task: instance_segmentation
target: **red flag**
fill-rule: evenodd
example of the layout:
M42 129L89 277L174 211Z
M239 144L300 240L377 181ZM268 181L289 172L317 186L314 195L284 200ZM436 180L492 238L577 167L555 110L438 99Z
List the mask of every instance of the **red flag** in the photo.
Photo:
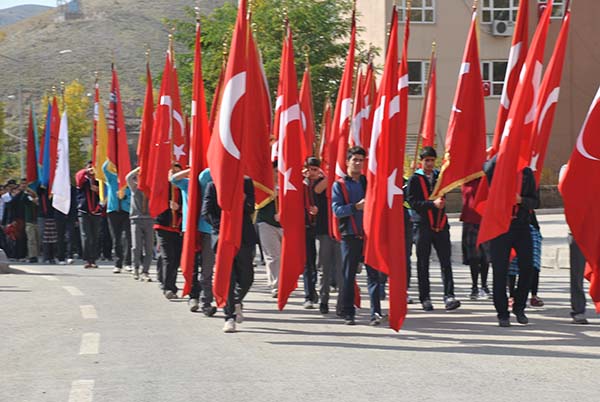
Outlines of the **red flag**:
M226 65L224 61L223 63L213 97L209 119L209 132L212 133L214 126L216 117L218 110L218 105L220 104L223 87L223 83L225 72Z
M482 167L486 157L485 114L483 90L478 47L477 30L477 10L474 8L470 28L460 69L458 82L446 137L444 160L438 180L430 199L438 198L453 189L463 184L483 175Z
M537 185L539 188L541 175L547 148L560 91L560 84L565 57L571 13L567 10L564 17L563 24L556 43L554 51L547 68L540 89L540 95L533 125L532 136L532 146L530 162L530 166L534 173Z
M553 2L549 0L548 6L541 18L533 38L514 97L513 104L510 110L503 133L492 182L482 219L477 243L480 244L495 238L504 233L509 229L513 209L521 183L517 183L518 174L523 168L519 161L522 148L523 137L529 137L526 127L531 111L535 109L536 79L541 73L544 49Z
M327 96L324 105L324 109L323 113L320 138L318 151L319 157L321 160L321 168L325 173L327 177L330 177L328 158L329 152L329 147L331 143L331 136L332 114L332 107L331 102L329 96Z
M370 61L368 64L363 87L363 122L361 128L361 143L363 144L363 148L368 151L370 146L371 134L375 109L374 104L377 94L376 82L373 63Z
M307 64L304 73L301 87L300 96L302 115L302 121L304 130L306 154L305 157L314 155L315 128L314 125L313 100L310 71L310 68L307 60Z
M36 143L34 129L33 112L30 108L29 118L29 122L27 138L27 154L26 177L27 183L30 184L38 181L38 167L36 155Z
M271 153L271 157L272 161L276 160L278 153L278 143L280 128L279 129L280 119L280 115L282 106L283 94L282 96L283 87L282 76L282 72L284 68L284 61L282 57L280 64L280 74L278 83L277 94L274 116L273 123L273 140ZM282 47L285 47L285 37L283 42Z
M352 26L350 43L340 87L338 93L334 115L331 128L331 138L328 145L328 153L327 158L329 166L327 193L328 199L331 199L331 194L333 183L336 179L345 176L345 161L350 129L350 120L352 112L352 88L354 72L356 29L355 12L353 12L352 19ZM341 236L339 232L339 227L333 218L331 224L334 236L336 239L340 240Z
M119 194L127 187L126 181L126 176L131 170L131 165L125 125L125 119L123 111L117 72L113 63L112 70L112 80L109 107L108 126L108 158L116 171L118 179Z
M358 146L363 146L361 134L363 122L364 100L363 93L364 81L365 77L363 75L361 70L357 74L357 81L355 91L353 106L353 111L350 130L349 141L349 147Z
M169 208L169 190L168 173L171 163L171 158L166 156L172 154L171 139L171 133L173 124L172 119L171 74L171 65L170 57L167 53L159 95L159 101L155 113L155 120L153 124L152 141L149 156L149 167L146 179L147 186L150 190L149 201L149 209L150 215L156 217L164 211Z
M210 137L208 126L207 112L204 87L202 75L201 38L200 20L197 20L195 50L192 103L191 107L192 117L191 123L190 166L187 217L188 226L184 234L181 263L181 267L185 282L183 290L183 296L189 294L193 279L196 247L198 235L196 224L200 215L201 195L198 179L199 174L206 166L206 154Z
M51 120L50 131L50 159L49 180L48 189L52 189L52 186L54 181L56 162L57 164L58 140L60 125L60 117L58 105L56 97L53 97L52 104Z
M247 39L246 0L240 0L235 28L233 34L224 82L225 86L208 152L208 162L217 192L218 202L222 210L219 239L216 258L213 292L218 305L223 307L227 301L233 260L240 246L243 211L243 176L244 168L241 150L243 150L247 127L245 123L248 115L246 91L247 77Z
M422 116L420 133L422 137L422 146L425 147L429 146L431 147L435 147L436 129L435 125L436 121L437 86L436 63L437 60L434 47L431 54L429 75L425 97L424 108Z
M587 262L586 271L586 277L590 282L589 292L595 305L596 312L600 314L600 232L598 224L600 220L600 211L597 206L597 200L600 195L600 145L600 88L591 105L569 161L564 176L559 184L559 189L563 197L565 214L568 225L577 244L580 248Z
M98 132L99 108L100 102L99 87L98 78L96 75L94 87L95 91L94 93L93 126L92 139L91 144L92 148L91 152L92 160L92 166L96 166L96 151L98 140L97 136Z
M280 116L280 131L278 147L278 163L280 222L283 229L283 234L278 295L278 307L281 311L286 304L290 294L297 286L298 277L303 273L306 259L305 232L305 215L299 211L304 211L304 198L302 169L304 164L302 152L304 137L302 129L302 113L298 96L296 69L294 63L293 40L291 30L288 24L285 43L282 53L283 62L282 79L282 104Z
M178 81L178 77L174 53L171 46L170 52L172 69L171 85L172 107L172 148L172 160L177 163L179 163L184 169L188 166L189 150L189 132L186 131L185 119L182 111Z
M397 246L404 244L403 178L404 162L404 152L406 139L408 94L408 72L407 49L409 34L409 21L407 16L402 59L399 72L397 68L398 52L398 13L394 5L386 61L377 99L369 156L366 202L364 219L365 227L365 264L389 275L390 291L390 327L397 332L401 327L407 312L406 265L404 247Z
M529 0L520 0L515 29L513 36L503 88L501 99L499 107L492 146L489 154L489 158L498 153L500 147L501 139L512 102L513 102L522 67L527 56L528 50L528 29L529 7Z
M255 207L260 209L271 201L274 195L274 181L272 163L270 157L271 109L271 104L268 85L259 52L252 34L248 32L247 75L247 92L252 95L252 101L247 103L248 117L246 124L250 140L244 143L246 147L243 151L245 170L245 174L252 178L255 191Z
M146 91L139 138L137 150L138 164L140 171L138 178L138 182L139 190L144 192L146 195L150 195L150 189L147 185L147 178L149 175L149 156L152 140L151 138L153 130L154 118L154 106L152 80L149 63L147 63L146 68L147 72L146 83Z

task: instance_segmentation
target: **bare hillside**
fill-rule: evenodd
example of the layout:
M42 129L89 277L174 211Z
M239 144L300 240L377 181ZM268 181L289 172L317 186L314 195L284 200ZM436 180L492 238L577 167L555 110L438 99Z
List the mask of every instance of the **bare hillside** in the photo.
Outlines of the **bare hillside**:
M47 11L51 9L51 7L44 6L38 5L21 5L0 10L0 27L7 25L13 24L19 21L38 15Z
M39 100L44 91L63 81L78 79L92 92L95 70L100 73L102 96L106 102L110 83L110 65L114 55L120 80L123 100L130 127L135 124L135 110L142 105L144 90L142 79L145 73L145 45L151 46L151 71L156 75L162 68L164 51L168 42L168 28L161 22L165 18L186 18L185 7L200 6L205 13L224 3L224 0L143 0L81 0L84 15L82 19L65 20L55 8L40 15L0 28L5 37L0 43L0 53L21 61L16 63L5 59L1 60L0 94L3 98L7 95L16 93L19 82L22 86L25 100ZM131 135L138 134L129 129Z

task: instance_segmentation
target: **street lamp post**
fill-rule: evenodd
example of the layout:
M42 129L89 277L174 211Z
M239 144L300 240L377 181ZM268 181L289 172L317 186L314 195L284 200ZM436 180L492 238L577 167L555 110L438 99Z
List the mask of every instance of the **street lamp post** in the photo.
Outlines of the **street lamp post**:
M19 152L20 170L21 178L25 177L24 147L23 126L23 107L22 88L22 84L21 79L19 74L18 83L18 91L17 95L18 109L18 117L19 125L18 123L19 131ZM22 61L5 55L0 54L0 57L10 60L21 65Z

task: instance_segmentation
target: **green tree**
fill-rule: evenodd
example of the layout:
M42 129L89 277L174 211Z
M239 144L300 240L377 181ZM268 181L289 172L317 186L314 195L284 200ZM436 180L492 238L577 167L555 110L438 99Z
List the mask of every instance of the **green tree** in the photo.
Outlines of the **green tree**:
M273 100L276 95L284 30L283 18L285 8L293 31L296 62L299 82L304 69L306 51L311 68L315 112L317 124L319 124L326 94L330 94L335 99L343 70L343 65L347 53L351 27L352 0L296 0L292 1L274 0L254 0L252 6L252 25L262 57ZM222 65L224 44L229 45L237 13L237 6L226 2L222 7L216 8L209 15L201 15L203 60L203 73L207 92L209 109ZM195 35L194 10L188 9L189 21L177 20L167 20L167 25L175 27L175 40L185 45L190 52L177 55L178 69L182 97L186 105L190 105L193 67L193 54ZM367 52L363 42L358 42L358 60L363 62L367 61Z
M85 87L77 79L66 86L64 92L64 103L67 108L68 115L69 137L69 154L71 175L73 177L76 172L84 166L89 157L89 152L83 149L84 144L83 139L91 136L92 124L87 114L90 107L90 100L86 95Z
M20 166L18 147L14 139L10 138L7 132L5 107L4 103L0 102L0 179L0 183L4 183L9 179L15 179L19 178Z

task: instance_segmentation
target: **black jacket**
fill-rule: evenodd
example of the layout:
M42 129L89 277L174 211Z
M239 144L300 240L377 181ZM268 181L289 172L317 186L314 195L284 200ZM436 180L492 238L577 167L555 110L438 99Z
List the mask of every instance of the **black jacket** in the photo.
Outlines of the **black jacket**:
M255 209L254 210L255 201L254 186L251 178L244 178L244 196L242 233L241 246L255 246L258 240L252 219ZM214 182L210 182L206 188L203 200L201 216L213 227L213 235L218 237L220 228L221 216L221 209L218 204L216 188Z
M426 177L422 169L418 169L409 179L407 185L407 200L412 209L417 212L420 218L420 222L422 226L431 227L440 227L441 231L449 227L447 220L445 208L439 210L429 198L434 189L439 176L439 170L433 170L433 179L431 183ZM427 194L424 194L422 184L423 180L427 188ZM442 226L441 222L446 222Z
M536 189L536 184L533 172L528 166L523 169L522 187L520 195L521 195L522 201L518 206L512 220L511 225L529 225L531 222L531 211L539 207L539 195ZM484 171L491 186L497 159L497 155L484 163Z

